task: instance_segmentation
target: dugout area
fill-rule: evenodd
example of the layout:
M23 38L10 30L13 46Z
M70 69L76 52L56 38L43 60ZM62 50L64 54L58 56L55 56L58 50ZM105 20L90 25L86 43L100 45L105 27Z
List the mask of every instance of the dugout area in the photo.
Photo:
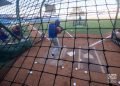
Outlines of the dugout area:
M17 0L15 1L19 1L19 11L20 9L19 16L20 20L19 23L24 29L24 31L32 41L32 47L27 50L20 55L6 63L0 63L0 86L119 86L120 84L120 33L119 29L120 27L120 23L119 0L112 1L108 0L101 0L101 3L97 0L79 0L81 1L75 0L47 0L39 1ZM52 48L53 50L53 45L48 37L48 27L49 23L53 22L58 18L61 22L61 26L65 29L62 33L57 36L59 40L61 45L60 52L56 53L56 55L54 58L51 54ZM13 3L17 3L14 1L7 0ZM16 22L12 22L12 24L16 24ZM3 10L1 5L0 10ZM5 57L0 57L1 59ZM23 21L22 19L23 16Z

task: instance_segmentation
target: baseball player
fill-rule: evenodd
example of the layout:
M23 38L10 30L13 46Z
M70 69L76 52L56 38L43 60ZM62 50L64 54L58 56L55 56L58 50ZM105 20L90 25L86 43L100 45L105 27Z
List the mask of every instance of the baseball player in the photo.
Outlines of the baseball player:
M56 36L61 33L63 29L60 25L60 21L58 20L57 19L54 23L50 23L49 26L48 31L48 35L50 39L53 44L54 48L53 46L52 53L53 58L56 54L60 53L59 52L61 47L59 41L58 37Z

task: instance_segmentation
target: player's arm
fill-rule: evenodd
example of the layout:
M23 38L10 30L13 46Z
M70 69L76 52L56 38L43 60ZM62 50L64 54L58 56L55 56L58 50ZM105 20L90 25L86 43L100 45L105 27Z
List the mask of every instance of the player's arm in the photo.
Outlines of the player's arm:
M63 28L64 27L58 26L61 28L61 31L67 30Z

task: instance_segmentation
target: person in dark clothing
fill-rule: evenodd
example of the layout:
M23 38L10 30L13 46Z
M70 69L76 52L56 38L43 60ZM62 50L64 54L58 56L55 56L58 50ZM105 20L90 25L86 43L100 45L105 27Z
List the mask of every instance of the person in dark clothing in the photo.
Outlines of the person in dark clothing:
M17 25L12 28L12 33L20 39L22 38L21 35L21 29L19 25Z
M58 37L57 36L58 34L62 32L62 27L60 25L60 21L58 20L56 20L55 23L50 23L49 26L48 31L48 35L50 39L54 46L54 48L52 50L52 56L54 56L58 53L59 53L61 47L59 41Z

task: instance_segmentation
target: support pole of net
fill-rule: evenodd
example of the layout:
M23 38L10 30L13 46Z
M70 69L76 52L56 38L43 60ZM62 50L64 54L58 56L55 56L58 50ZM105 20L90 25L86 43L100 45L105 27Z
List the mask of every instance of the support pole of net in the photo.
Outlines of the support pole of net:
M16 20L20 27L20 33L22 34L20 34L23 39L22 29L21 26L20 13L19 4L19 0L16 0L16 17L17 19Z

